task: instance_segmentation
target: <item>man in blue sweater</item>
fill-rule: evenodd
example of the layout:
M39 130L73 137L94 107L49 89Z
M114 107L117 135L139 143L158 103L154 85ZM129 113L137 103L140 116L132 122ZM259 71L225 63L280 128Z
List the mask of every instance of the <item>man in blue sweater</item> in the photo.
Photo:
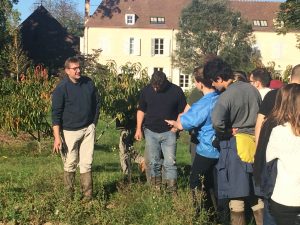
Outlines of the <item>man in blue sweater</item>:
M93 157L95 134L95 127L98 121L100 104L98 93L91 79L80 74L80 66L79 59L74 57L66 59L65 66L65 72L67 76L58 84L53 93L52 98L52 120L54 139L54 144L53 149L54 153L61 153L64 165L64 180L65 188L69 198L72 199L74 195L74 184L76 168L79 165L80 173L81 189L84 201L89 201L92 197L92 177L91 168Z

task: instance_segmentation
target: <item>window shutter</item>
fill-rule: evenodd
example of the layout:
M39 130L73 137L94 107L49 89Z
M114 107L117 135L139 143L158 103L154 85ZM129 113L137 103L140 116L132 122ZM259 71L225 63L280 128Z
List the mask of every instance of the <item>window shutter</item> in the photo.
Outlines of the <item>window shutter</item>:
M165 38L164 41L164 55L166 56L170 56L170 50L171 40L167 38Z
M139 38L134 38L134 54L138 56L142 55L141 54L141 39Z
M154 56L155 54L155 39L152 38L151 41L151 56Z

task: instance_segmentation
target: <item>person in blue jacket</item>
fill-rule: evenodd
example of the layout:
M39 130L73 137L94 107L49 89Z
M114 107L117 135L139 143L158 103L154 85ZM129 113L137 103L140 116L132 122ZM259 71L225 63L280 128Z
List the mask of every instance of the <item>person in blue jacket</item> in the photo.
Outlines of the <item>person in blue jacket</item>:
M194 103L188 111L179 116L178 121L170 120L165 120L169 125L181 130L186 130L197 129L197 138L199 142L196 148L196 154L192 166L190 178L190 186L192 193L194 206L196 207L196 216L199 212L199 203L197 199L197 192L201 192L204 193L207 199L204 206L208 209L212 207L214 199L208 191L213 187L213 169L218 160L219 152L212 144L215 138L215 131L212 125L211 114L215 104L219 96L218 92L212 87L212 81L203 78L203 70L201 69L194 73L195 83L196 88L204 94L202 98Z

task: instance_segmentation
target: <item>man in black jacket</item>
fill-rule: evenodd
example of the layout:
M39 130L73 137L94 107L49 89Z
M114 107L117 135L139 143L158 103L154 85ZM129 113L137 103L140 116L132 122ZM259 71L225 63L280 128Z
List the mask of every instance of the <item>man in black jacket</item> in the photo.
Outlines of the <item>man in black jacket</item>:
M177 188L177 177L176 154L176 129L169 126L164 120L177 120L178 114L184 111L186 104L186 100L183 92L181 88L173 84L168 81L165 74L161 71L156 71L152 76L150 83L141 92L137 114L137 126L135 136L135 140L141 140L142 136L142 125L144 121L144 132L146 143L146 149L147 159L149 160L149 164L151 184L156 188L160 188L161 182L161 168L164 167L164 175L166 180L168 192L176 192Z

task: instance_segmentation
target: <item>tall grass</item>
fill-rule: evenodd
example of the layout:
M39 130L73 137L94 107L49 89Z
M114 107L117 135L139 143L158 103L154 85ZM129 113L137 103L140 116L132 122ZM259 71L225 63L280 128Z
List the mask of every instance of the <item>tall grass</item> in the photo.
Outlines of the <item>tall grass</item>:
M203 212L201 217L195 220L193 216L194 212L188 188L188 181L190 158L188 151L188 137L187 133L182 133L178 141L178 147L177 156L179 176L179 187L178 196L174 198L163 191L159 193L152 191L145 181L145 175L140 173L137 166L133 165L133 182L129 184L122 174L120 169L118 151L119 131L110 127L96 145L95 150L93 167L94 189L94 201L84 204L80 202L79 179L79 173L76 178L76 191L74 201L66 201L63 185L63 168L60 156L51 154L52 146L52 139L42 141L42 153L39 153L37 147L34 142L28 141L6 144L0 144L0 223L21 224L108 224L116 225L131 224L164 224L208 224L208 213ZM144 142L134 144L136 149L143 152ZM104 123L99 123L98 130L104 128Z

